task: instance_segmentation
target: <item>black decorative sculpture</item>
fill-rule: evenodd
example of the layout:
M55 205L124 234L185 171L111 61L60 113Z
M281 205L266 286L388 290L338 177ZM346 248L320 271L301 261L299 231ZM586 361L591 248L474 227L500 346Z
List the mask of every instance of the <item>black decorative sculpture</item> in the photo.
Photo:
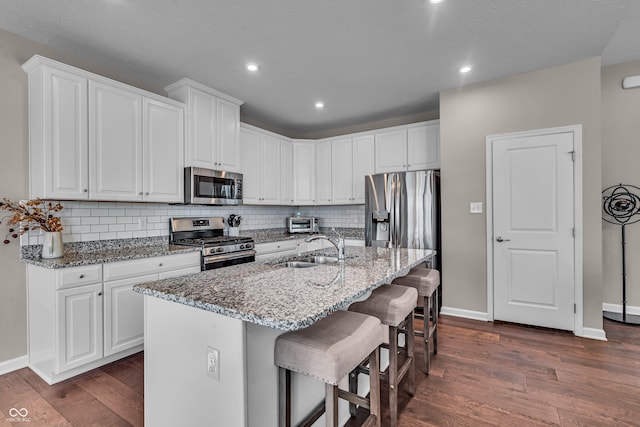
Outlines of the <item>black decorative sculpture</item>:
M607 222L621 226L622 264L622 313L617 313L605 311L603 315L605 318L620 322L634 324L640 324L640 316L632 315L628 315L626 311L626 259L625 248L626 244L625 235L625 227L640 221L640 188L632 185L624 184L618 184L607 188L602 192L603 208L603 220Z

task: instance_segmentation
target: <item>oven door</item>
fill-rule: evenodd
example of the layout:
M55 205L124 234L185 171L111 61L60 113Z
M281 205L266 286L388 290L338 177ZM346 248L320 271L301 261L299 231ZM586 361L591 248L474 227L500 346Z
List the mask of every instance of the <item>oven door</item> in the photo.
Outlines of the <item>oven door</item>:
M185 170L185 202L191 204L222 205L238 205L242 204L242 174L230 172L211 170L202 168L188 167Z
M215 255L204 257L202 259L202 271L218 268L250 262L255 262L255 251L252 250L248 251L237 252L219 255Z

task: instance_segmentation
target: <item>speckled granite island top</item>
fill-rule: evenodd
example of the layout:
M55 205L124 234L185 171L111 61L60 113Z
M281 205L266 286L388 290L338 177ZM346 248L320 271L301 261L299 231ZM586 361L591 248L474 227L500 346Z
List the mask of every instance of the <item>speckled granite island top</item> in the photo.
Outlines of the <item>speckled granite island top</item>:
M306 327L334 311L346 306L382 284L390 283L394 278L407 274L410 269L433 256L435 251L418 249L391 249L368 247L350 247L346 248L347 259L344 264L321 264L308 268L289 268L278 264L297 258L291 256L211 270L196 274L137 285L133 289L141 293L265 326L283 330L294 330ZM335 251L324 249L312 253L335 255Z

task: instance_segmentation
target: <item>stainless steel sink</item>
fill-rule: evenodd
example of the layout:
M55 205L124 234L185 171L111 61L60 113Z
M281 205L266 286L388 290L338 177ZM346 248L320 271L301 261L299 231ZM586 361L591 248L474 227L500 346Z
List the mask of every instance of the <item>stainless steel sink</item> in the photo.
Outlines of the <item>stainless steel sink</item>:
M312 262L300 261L291 261L287 262L278 264L277 265L289 268L305 268L314 267L318 264Z
M307 268L316 266L320 264L334 263L338 263L338 257L316 255L312 256L301 257L293 261L285 262L277 265L290 268Z
M338 257L328 256L318 255L314 255L316 256L309 256L297 259L299 260L297 261L313 263L316 264L337 263L338 261Z

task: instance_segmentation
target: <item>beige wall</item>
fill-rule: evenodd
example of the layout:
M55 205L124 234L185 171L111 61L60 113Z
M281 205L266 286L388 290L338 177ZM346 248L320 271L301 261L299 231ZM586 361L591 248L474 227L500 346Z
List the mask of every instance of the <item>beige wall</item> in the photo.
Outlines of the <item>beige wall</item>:
M156 93L165 94L161 89L145 86L142 76L136 79L96 67L92 64L75 59L42 45L4 31L0 32L0 197L7 197L13 200L28 198L28 126L27 103L27 76L20 66L35 54L38 54L142 88ZM26 299L25 266L19 260L19 246L17 240L13 240L9 245L0 244L0 363L26 354ZM7 229L4 222L0 226L1 240L3 240Z
M640 187L640 88L623 89L621 84L624 77L640 75L640 61L626 63L604 67L602 73L602 189L621 183L634 185ZM622 299L621 230L619 226L603 222L603 299L605 303L620 304ZM640 264L636 261L640 256L640 223L626 227L627 291L627 306L640 307Z
M440 102L441 138L443 289L443 305L454 308L483 312L487 311L486 255L486 216L469 213L469 202L482 201L486 203L485 188L485 139L487 135L579 124L583 125L583 172L584 274L584 327L602 328L601 306L602 300L602 230L600 217L601 165L601 112L600 57L583 61L442 92Z

